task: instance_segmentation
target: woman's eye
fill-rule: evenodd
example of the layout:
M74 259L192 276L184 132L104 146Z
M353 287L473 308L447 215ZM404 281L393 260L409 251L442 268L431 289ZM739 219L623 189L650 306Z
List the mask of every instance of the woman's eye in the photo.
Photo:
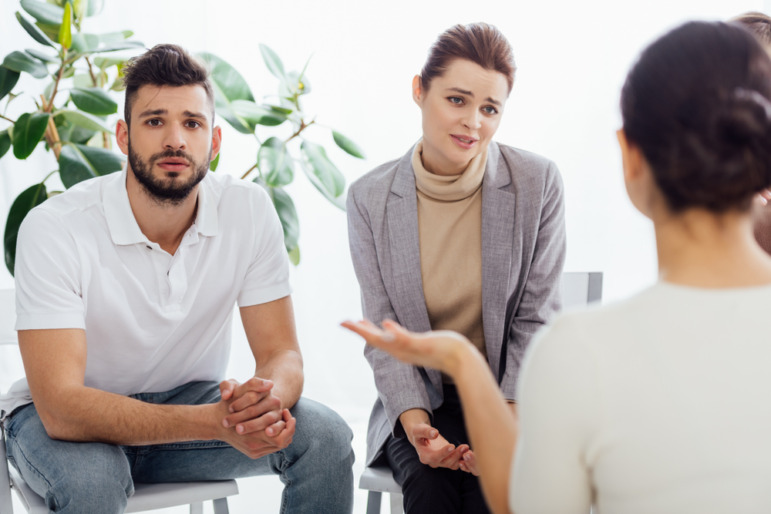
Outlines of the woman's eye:
M462 104L463 103L463 99L461 97L451 96L452 97L448 97L448 101L451 103L458 105Z
M483 112L490 115L499 113L498 112L498 111L495 107L491 106L487 106L483 107Z

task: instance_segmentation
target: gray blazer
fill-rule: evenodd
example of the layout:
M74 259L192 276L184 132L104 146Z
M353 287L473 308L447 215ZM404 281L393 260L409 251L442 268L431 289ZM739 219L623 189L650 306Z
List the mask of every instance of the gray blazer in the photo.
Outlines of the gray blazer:
M532 336L559 308L559 280L565 257L565 238L563 188L558 170L552 162L529 152L490 142L482 190L482 271L483 323L488 361L493 374L498 378L502 352L506 352L506 365L502 374L501 389L507 399L516 400L516 380L524 352ZM410 150L401 159L383 164L359 179L350 186L347 202L350 250L361 292L363 315L377 324L390 317L412 331L431 330L424 297L421 277L416 188ZM399 415L408 409L421 408L430 413L442 404L442 379L440 371L418 367L399 362L382 351L366 346L365 355L373 370L378 396L369 421L367 464L379 458L383 444L395 430L400 430ZM515 303L511 326L504 327L506 305L510 296Z

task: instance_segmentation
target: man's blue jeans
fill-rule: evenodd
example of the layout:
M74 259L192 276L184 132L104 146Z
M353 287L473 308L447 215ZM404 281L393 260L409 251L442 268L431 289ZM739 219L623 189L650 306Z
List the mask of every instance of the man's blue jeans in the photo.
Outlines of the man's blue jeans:
M121 446L99 443L81 443L53 440L48 436L33 404L16 411L6 422L7 447L9 459L32 489L43 497L52 512L75 514L97 514L122 513L134 489L134 482L143 483L212 480L271 474L277 474L285 485L281 509L282 513L342 514L351 512L353 499L352 465L354 458L351 446L352 432L340 416L330 409L312 400L300 399L291 411L297 422L293 442L285 449L254 460L221 441L203 441L145 446ZM145 393L132 396L142 401L159 404L200 404L213 403L220 400L218 384L213 382L194 382L163 393Z

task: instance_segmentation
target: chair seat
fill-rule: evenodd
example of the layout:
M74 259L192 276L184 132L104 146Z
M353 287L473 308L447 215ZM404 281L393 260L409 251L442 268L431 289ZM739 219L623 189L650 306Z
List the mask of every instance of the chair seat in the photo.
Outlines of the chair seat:
M366 467L361 476L359 482L359 488L366 490L383 492L401 494L402 492L401 488L394 480L391 469L386 466L376 466L374 467Z
M135 494L129 498L125 512L129 513L160 509L224 498L238 494L238 487L235 480L224 480L222 481L183 482L174 483L135 484ZM30 514L47 513L48 509L42 498L30 489L13 468L9 466L12 486L20 493L19 495L25 507Z

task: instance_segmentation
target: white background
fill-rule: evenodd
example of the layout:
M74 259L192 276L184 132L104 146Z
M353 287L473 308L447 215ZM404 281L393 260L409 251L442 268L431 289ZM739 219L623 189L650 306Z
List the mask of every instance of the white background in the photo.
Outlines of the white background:
M282 58L287 69L300 70L312 54L307 74L313 89L304 106L321 124L337 129L356 141L368 155L363 162L334 149L328 129L309 128L308 137L327 146L333 159L350 182L380 163L401 156L421 135L419 110L411 100L410 86L436 36L452 24L485 21L495 24L511 41L518 67L514 86L496 140L539 153L558 163L566 189L568 248L566 271L604 271L606 301L629 295L656 279L655 248L650 224L629 205L624 192L614 131L619 127L618 97L626 72L643 46L665 31L688 19L722 20L750 10L770 10L771 0L649 0L645 2L546 0L404 1L285 0L280 2L257 0L137 0L122 2L107 0L103 14L86 22L85 31L96 33L131 29L146 46L168 42L178 43L193 52L210 51L238 67L258 99L275 93L276 81L266 70L259 55L258 42L271 46ZM306 379L305 394L338 410L355 430L356 474L363 468L366 422L375 393L369 368L362 355L360 342L336 326L342 319L360 317L358 288L349 258L345 214L326 202L300 175L290 188L300 215L302 262L291 274L298 329L305 360ZM39 149L25 162L16 161L9 152L0 162L0 227L4 227L7 211L17 194L55 168L53 157ZM277 513L281 485L275 477L239 480L242 493L231 501L231 512ZM240 174L252 165L256 152L255 141L223 124L224 138L219 173ZM20 9L16 0L0 0L0 58L13 50L37 46L15 21L13 13ZM245 343L241 335L235 339L230 372L234 378L245 379L253 369ZM14 351L0 351L0 392L22 373ZM38 83L27 76L15 90L39 91ZM365 512L366 495L357 491L355 512ZM13 286L12 278L2 265L0 288Z

